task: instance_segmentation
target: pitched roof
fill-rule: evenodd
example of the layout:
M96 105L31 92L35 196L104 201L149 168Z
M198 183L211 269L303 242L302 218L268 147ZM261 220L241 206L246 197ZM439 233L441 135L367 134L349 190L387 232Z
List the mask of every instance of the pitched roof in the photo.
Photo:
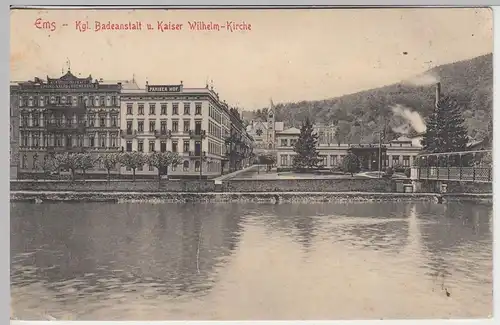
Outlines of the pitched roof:
M289 128L278 133L283 134L300 134L300 130L298 128L292 127L290 128Z

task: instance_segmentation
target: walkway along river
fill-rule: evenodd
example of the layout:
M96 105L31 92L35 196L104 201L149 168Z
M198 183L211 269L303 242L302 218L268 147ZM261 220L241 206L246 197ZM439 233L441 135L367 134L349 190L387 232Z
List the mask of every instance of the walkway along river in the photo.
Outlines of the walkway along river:
M492 205L465 203L436 204L429 202L328 203L319 204L193 203L44 203L12 202L11 207L11 295L14 314L20 319L125 320L220 320L241 319L245 320L439 318L489 317L492 313Z

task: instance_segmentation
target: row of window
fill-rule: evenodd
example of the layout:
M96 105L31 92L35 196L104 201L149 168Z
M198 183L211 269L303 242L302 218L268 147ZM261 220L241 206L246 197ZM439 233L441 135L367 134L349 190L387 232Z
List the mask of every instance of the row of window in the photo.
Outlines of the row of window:
M219 155L224 155L223 150L223 146L219 144L212 141L209 141L208 144L208 151L210 154Z
M209 120L208 131L209 134L217 138L221 138L222 134L222 132L221 127L214 123L213 121Z
M48 136L38 132L32 132L31 137L26 133L21 131L21 146L24 147L35 147L34 148L51 146L58 147L99 147L104 148L108 147L108 138L106 133L90 134L86 136L80 135L65 135L57 134ZM118 135L112 132L109 136L109 147L116 148L119 146Z
M189 152L191 148L190 144L190 140L185 140L180 142L182 145L182 152L187 153ZM148 152L152 152L156 151L156 141L154 140L147 141L148 145ZM144 152L144 140L137 140L137 152ZM172 141L172 145L171 150L173 152L179 152L179 141ZM133 142L127 140L125 149L128 153L133 151ZM160 152L167 152L167 141L160 141ZM194 152L199 154L201 151L201 144L199 141L195 141Z
M191 120L183 120L183 126L182 131L187 134L191 129ZM144 121L139 120L137 123L137 129L138 133L144 133ZM166 132L167 128L167 121L163 119L160 123L160 132ZM179 121L174 120L172 123L172 132L179 132ZM126 124L127 132L131 133L133 129L133 120L127 120ZM156 129L156 121L152 120L154 121L149 121L149 132L154 132ZM195 121L195 131L201 131L201 121Z
M187 102L188 103L183 103L183 115L191 115L191 103ZM167 103L160 103L160 115L168 115L168 109ZM137 115L144 115L145 103L137 103ZM149 103L149 115L156 115L157 111L156 109L157 105L156 103ZM134 103L126 103L127 111L127 115L134 115ZM202 103L195 103L195 110L194 115L202 115ZM172 115L179 115L179 103L172 103Z
M46 106L50 104L61 105L68 105L75 106L83 104L90 107L94 107L119 106L118 100L118 96L89 96L91 97L83 96L59 96L61 95L53 96L43 96L36 98L25 96L20 97L19 104L20 107L31 107L38 106L42 107Z
M63 114L51 115L50 118L46 114L42 115L37 113L33 114L31 120L28 115L22 115L21 120L21 127L36 127L45 126L41 121L45 121L55 126L70 126L82 123L86 126L93 127L118 127L119 123L118 122L119 119L117 114L114 114L108 117L104 115L99 115L99 119L96 114L92 114L87 117L79 115L73 115L71 118ZM43 116L43 120L40 118Z
M411 157L406 155L402 156L402 164L400 161L400 156L394 155L392 157L392 165L390 166L395 166L400 165L403 167L411 167ZM330 166L335 166L341 164L343 159L345 155L330 155ZM294 155L280 155L280 162L281 166L288 166L289 163L292 164ZM328 166L328 156L324 155L320 155L319 157L321 165ZM389 156L383 154L382 161L384 166L389 166ZM288 160L290 156L290 161Z
M215 106L211 105L209 105L209 117L211 118L219 124L223 123L222 122L222 115L220 111Z
M286 147L290 146L293 147L297 141L297 139L281 139L281 147Z

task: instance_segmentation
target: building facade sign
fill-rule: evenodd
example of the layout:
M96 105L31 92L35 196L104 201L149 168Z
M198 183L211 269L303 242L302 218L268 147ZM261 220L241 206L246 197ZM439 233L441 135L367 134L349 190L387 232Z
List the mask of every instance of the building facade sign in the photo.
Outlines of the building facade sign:
M148 85L147 88L147 92L181 92L182 88L182 86L180 85Z

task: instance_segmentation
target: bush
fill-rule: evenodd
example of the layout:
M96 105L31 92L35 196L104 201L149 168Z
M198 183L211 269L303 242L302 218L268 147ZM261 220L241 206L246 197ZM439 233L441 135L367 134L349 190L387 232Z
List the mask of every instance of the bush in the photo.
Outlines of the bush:
M350 153L344 157L342 163L342 168L344 172L352 174L358 172L359 170L359 163L360 165L359 158L355 155L351 153Z
M394 173L394 169L392 167L388 167L385 172L385 175L384 176L388 177L392 177Z
M407 168L404 170L404 175L405 173L406 177L410 178L411 176L411 168Z

